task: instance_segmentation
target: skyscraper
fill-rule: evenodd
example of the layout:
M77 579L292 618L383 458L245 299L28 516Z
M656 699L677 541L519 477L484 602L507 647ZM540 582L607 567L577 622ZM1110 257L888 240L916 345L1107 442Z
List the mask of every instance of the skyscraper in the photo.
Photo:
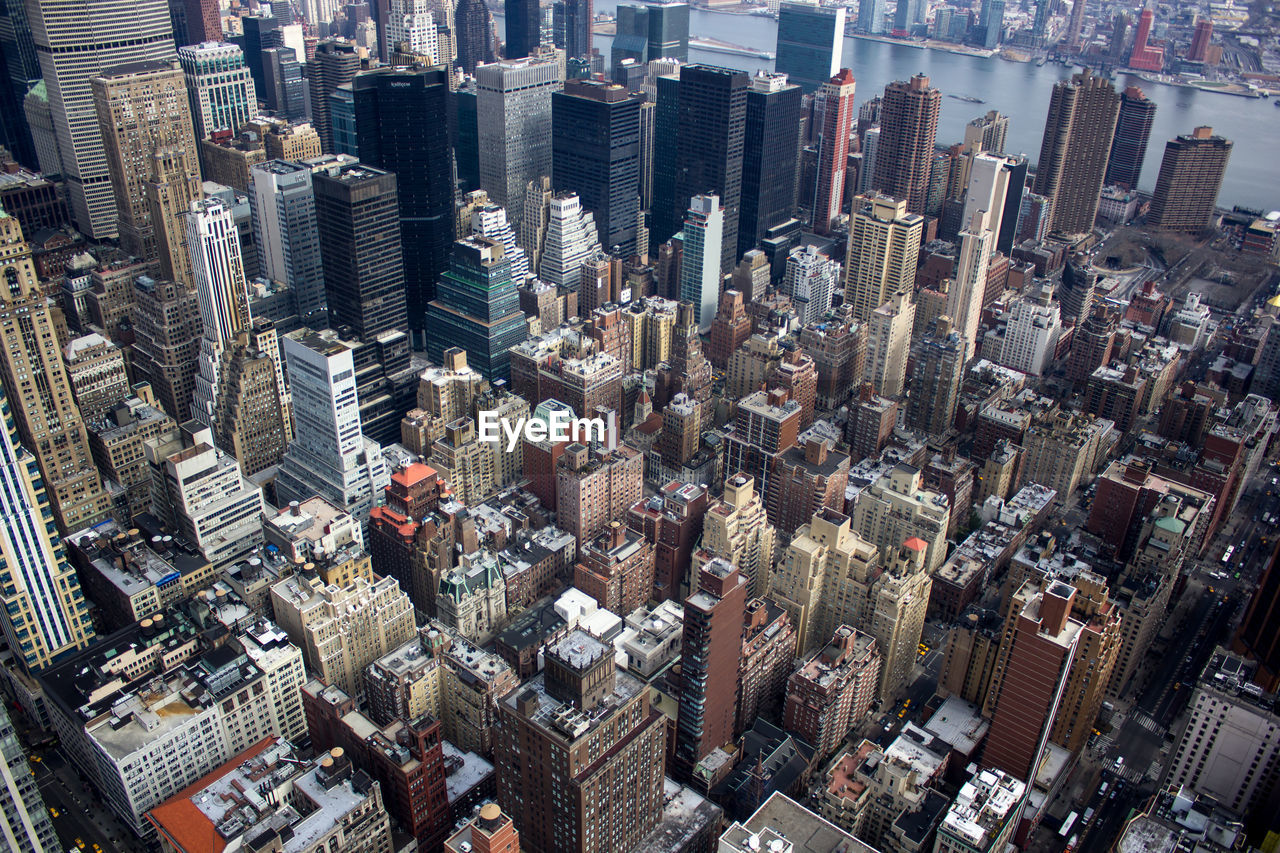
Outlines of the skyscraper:
M243 32L243 47L246 64L250 70L257 97L265 100L266 92L264 85L263 62L263 51L269 48L284 46L283 34L279 27L279 20L272 16L269 9L260 8L257 14L245 14L241 18L241 25Z
M1159 72L1163 70L1164 62L1164 48L1160 46L1150 45L1149 40L1154 18L1154 14L1151 8L1144 8L1140 14L1133 47L1129 60L1129 66L1136 69L1154 72Z
M943 437L952 429L966 357L966 343L944 314L936 320L932 332L922 337L915 348L910 394L906 417L907 426L933 437Z
M188 244L203 330L192 412L192 417L217 432L215 425L221 393L220 380L224 352L250 324L247 284L244 274L238 234L231 209L218 199L212 198L193 201L186 217Z
M39 81L41 72L24 3L17 0L6 0L0 7L0 109L7 118L0 128L0 144L9 149L20 163L33 171L41 167L24 108L24 101L31 88ZM57 164L52 164L51 174L58 171Z
M263 49L262 56L265 96L263 101L268 109L290 122L302 122L308 119L305 102L302 68L294 48L281 46ZM342 153L339 148L335 140L335 152Z
M788 256L781 290L791 296L796 314L802 325L817 322L830 310L833 294L838 291L841 281L841 266L811 244L795 247Z
M251 212L261 274L269 279L286 283L293 291L299 319L305 325L320 327L327 325L325 286L316 218L311 169L304 164L280 160L273 160L250 167L250 194Z
M611 51L610 66L616 70L625 59L632 59L643 65L658 59L676 60L681 63L688 63L689 7L686 2L647 2L643 4L619 4L617 8L617 30Z
M691 199L683 230L683 256L680 268L679 299L692 304L699 331L704 333L709 329L717 307L722 276L720 271L721 243L725 238L724 227L725 211L716 195L699 195Z
M881 112L880 156L876 160L875 188L889 195L906 201L910 213L924 213L927 203L930 169L933 158L937 126L942 94L937 88L930 86L929 78L921 73L906 81L896 81L886 85Z
M395 174L400 214L400 229L408 326L412 339L419 347L424 340L427 304L434 298L437 280L446 268L449 248L454 236L452 171L448 127L448 73L443 67L386 69L358 74L352 83L355 106L358 155L361 162Z
M428 306L427 353L433 362L442 363L445 350L458 345L467 351L467 363L488 381L510 380L510 348L525 340L528 330L520 308L516 284L511 280L511 268L501 243L484 237L468 237L454 243L449 268L441 278L437 298Z
M981 11L981 24L983 35L983 48L992 49L999 46L1003 39L1003 25L1005 0L983 0Z
M894 25L894 35L911 35L916 25L924 22L927 3L923 0L901 0L895 8Z
M289 367L291 403L295 418L296 434L284 456L276 478L277 502L282 506L319 495L358 518L365 518L391 480L378 443L362 435L352 347L331 331L319 332L303 329L283 337L284 355Z
M883 397L895 397L903 392L907 362L916 308L909 291L891 293L885 302L872 312L867 322L867 349L865 375L867 380L874 385L876 393Z
M1120 99L1109 79L1096 76L1087 69L1055 84L1048 111L1033 191L1049 199L1048 229L1070 234L1084 234L1092 229L1097 212L1106 163L1117 121Z
M613 251L617 246L620 257L629 257L637 252L636 236L639 223L640 113L643 97L637 93L629 93L621 86L593 81L575 80L566 82L564 90L552 94L552 143L553 155L552 186L575 190L584 209L594 216L600 243L606 250Z
M738 665L741 654L747 583L733 564L721 558L712 558L697 570L696 590L685 601L682 646L682 667L673 768L676 778L690 779L694 767L713 750L734 742Z
M591 214L582 209L579 197L571 193L559 193L550 199L547 228L542 243L537 275L549 283L578 291L581 281L583 262L600 250L597 227Z
M741 195L741 213L735 259L758 246L768 230L793 217L796 185L801 104L801 88L789 83L786 75L758 73L752 80L747 96Z
M919 214L908 213L906 201L878 195L858 196L854 201L845 271L845 302L852 306L855 319L866 322L877 308L897 293L912 294L914 286L916 266L924 220Z
M775 70L786 75L807 94L814 92L839 72L843 51L846 10L844 6L824 7L817 4L782 2L778 8L778 20Z
M331 117L330 97L338 87L352 81L360 70L361 62L355 43L330 39L316 45L313 59L308 62L308 74L310 81L312 120L321 141L321 148L324 153L333 153L333 125Z
M856 23L856 27L859 32L876 35L883 34L886 10L884 0L862 0L858 5L858 15Z
M818 235L830 234L831 223L841 214L846 187L846 176L849 142L855 115L855 99L856 82L850 69L843 69L819 88L814 105L817 155L818 160L814 199L810 207L812 228Z
M1147 98L1141 88L1134 86L1127 86L1121 96L1118 116L1108 161L1104 184L1117 185L1131 190L1137 188L1157 105Z
M518 225L523 215L520 204L529 182L552 173L553 159L551 93L562 89L558 66L554 59L532 58L505 60L478 67L476 71L477 105L479 148L485 154L480 159L480 186L487 191L492 202L507 209L509 217ZM507 20L509 29L513 21L509 15Z
M173 60L174 50L170 17L165 0L148 0L124 6L112 3L97 3L84 7L67 7L48 0L29 3L30 27L47 92L63 177L67 184L72 216L79 230L94 239L115 237L116 211L101 132L92 104L91 79L112 68L132 63Z
M191 112L197 138L202 139L219 130L229 130L234 133L256 113L255 104L251 98L252 78L240 47L221 41L185 46L179 49L178 55L185 78L191 102Z
M407 328L403 271L400 259L401 247L396 175L356 163L349 163L329 172L313 175L313 188L330 325L336 329L349 328L359 340L368 343L382 333Z
M1207 229L1212 219L1218 195L1233 145L1231 141L1213 134L1211 127L1198 127L1189 135L1180 135L1167 143L1147 220L1151 227L1195 234Z
M40 853L61 848L27 755L6 709L0 707L0 761L8 767L0 781L0 835L4 835L13 853Z
M0 296L0 370L7 395L22 403L11 410L21 442L35 455L56 521L64 534L77 531L103 520L112 508L92 459L85 427L73 395L49 303L40 287L30 251L18 221L0 209L0 262L10 286ZM61 586L44 587L31 594L47 595Z
M1009 128L1009 117L991 109L983 116L973 119L966 125L964 139L965 148L995 154L1003 154Z
M186 85L178 61L171 59L117 67L92 81L93 95L108 172L117 207L117 229L122 249L135 256L154 261L159 255L151 214L143 184L152 177L153 155L161 148L175 148L193 154L196 146ZM185 162L196 169L195 159L188 157Z
M505 60L516 60L535 55L541 42L541 15L538 0L504 0L506 28L506 41L503 52Z
M454 12L454 34L456 42L457 65L469 74L474 75L476 65L493 61L492 32L490 14L484 0L459 0Z
M990 215L987 210L976 210L966 223L959 236L961 246L954 277L947 294L947 312L962 340L963 361L967 363L978 351L977 336L985 289L987 284L989 260L993 252L994 234L990 225Z
M683 217L695 195L717 194L724 209L723 236L719 272L728 273L735 264L740 214L747 92L751 80L745 72L706 65L689 65L680 68L677 127L674 139L674 214L676 223ZM654 234L655 239L663 242L672 235ZM660 195L654 205L666 204ZM711 303L711 314L715 308L714 296ZM699 321L710 323L709 315Z
M568 59L590 58L592 50L594 17L592 0L556 0L553 9L553 29L555 46L564 50Z
M3 523L0 527L0 578L4 587L4 611L0 615L0 625L19 665L28 672L43 669L65 654L86 647L94 638L93 624L75 570L70 566L58 531L51 529L55 516L38 462L20 442L20 429L9 406L7 393L0 392L0 480L4 486L0 503Z
M1205 17L1196 21L1192 41L1187 54L1187 59L1196 62L1203 62L1207 60L1208 49L1211 43L1213 31L1213 22L1211 18Z
M616 669L613 648L578 629L546 648L544 671L498 701L495 750L499 803L519 829L522 850L573 853L603 853L634 848L657 824L663 812L663 784L666 731L663 714L650 705L650 691L634 676Z
M235 457L244 476L251 477L279 463L292 437L292 421L276 331L273 322L264 318L254 318L247 328L239 330L231 341L221 348L216 374L214 405L211 419L215 442Z

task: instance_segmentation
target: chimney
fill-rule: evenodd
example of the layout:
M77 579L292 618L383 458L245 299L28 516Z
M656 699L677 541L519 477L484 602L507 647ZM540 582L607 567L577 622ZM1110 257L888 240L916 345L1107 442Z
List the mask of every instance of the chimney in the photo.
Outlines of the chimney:
M1055 581L1042 595L1040 613L1042 630L1052 636L1058 636L1064 629L1071 611L1072 601L1076 592L1075 588L1061 581Z
M815 437L811 437L806 441L805 450L805 458L808 463L815 465L820 465L824 463L828 453L828 449L827 442L823 439Z

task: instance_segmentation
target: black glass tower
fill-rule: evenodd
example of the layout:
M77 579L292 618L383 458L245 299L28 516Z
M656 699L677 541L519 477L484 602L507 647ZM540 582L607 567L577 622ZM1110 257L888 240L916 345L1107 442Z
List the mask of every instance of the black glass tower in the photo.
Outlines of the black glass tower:
M782 3L779 7L775 67L778 72L787 74L790 80L801 87L805 93L813 93L838 72L843 48L845 13L844 7L833 8L797 3Z
M493 61L493 46L491 32L489 11L484 0L459 0L454 13L454 32L456 40L457 64L465 70L467 74L474 74L476 64Z
M755 76L747 93L741 199L741 216L738 228L737 257L758 246L767 230L793 217L799 155L798 148L802 93L800 87L787 81L782 74Z
M1119 113L1108 161L1104 184L1117 185L1136 190L1148 144L1157 104L1147 98L1141 89L1136 86L1128 86L1121 95Z
M469 364L490 382L500 379L510 380L510 349L527 337L527 324L520 308L517 288L511 277L510 261L505 257L503 243L477 236L472 236L454 242L448 269L440 279L437 299L430 304L426 344L427 356L435 363L443 363L443 353L448 347L461 346L467 351Z
M516 59L529 56L536 52L541 40L541 32L540 9L538 0L505 0L506 43L504 47L504 57L508 59Z

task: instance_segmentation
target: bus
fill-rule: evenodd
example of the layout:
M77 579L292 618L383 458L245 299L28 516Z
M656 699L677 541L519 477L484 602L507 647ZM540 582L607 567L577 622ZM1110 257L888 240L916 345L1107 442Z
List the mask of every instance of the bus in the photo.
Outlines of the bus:
M1229 546L1224 552L1222 558L1222 563L1225 565L1229 563L1233 554L1235 550L1235 546Z
M1078 816L1076 812L1072 810L1064 820L1058 834L1062 837L1067 837L1077 820Z

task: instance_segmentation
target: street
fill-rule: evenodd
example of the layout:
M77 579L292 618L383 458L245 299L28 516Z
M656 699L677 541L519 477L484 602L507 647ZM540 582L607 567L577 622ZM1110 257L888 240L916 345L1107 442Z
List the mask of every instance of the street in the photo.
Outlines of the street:
M75 768L65 761L57 749L43 751L39 760L31 762L42 795L63 848L67 850L77 849L75 840L80 839L88 851L93 851L95 843L105 853L133 853L144 848L141 842L125 829L110 811L105 808L81 779Z

